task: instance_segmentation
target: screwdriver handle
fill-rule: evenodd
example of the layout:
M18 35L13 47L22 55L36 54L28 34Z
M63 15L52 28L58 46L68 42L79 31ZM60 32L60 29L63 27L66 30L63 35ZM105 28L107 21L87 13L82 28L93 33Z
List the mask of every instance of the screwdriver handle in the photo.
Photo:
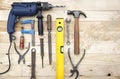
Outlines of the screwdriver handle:
M52 20L51 17L52 17L49 13L47 16L47 30L52 30L52 26L51 28L52 24L51 25L52 21L51 23Z

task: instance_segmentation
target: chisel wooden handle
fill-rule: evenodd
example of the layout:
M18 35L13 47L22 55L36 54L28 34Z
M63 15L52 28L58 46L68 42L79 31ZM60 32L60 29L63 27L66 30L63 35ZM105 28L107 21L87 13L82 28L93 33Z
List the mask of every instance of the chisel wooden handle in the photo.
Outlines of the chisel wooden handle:
M74 29L74 54L78 55L80 53L79 50L79 18L75 18Z

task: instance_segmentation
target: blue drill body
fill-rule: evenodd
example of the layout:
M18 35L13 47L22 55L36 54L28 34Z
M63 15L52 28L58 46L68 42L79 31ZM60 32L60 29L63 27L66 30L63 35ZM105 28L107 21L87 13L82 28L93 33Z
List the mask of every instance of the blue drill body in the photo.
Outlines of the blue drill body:
M10 42L12 42L12 35L15 31L14 28L18 18L28 16L33 16L37 14L38 22L38 33L39 35L43 35L43 19L42 21L43 17L42 14L42 10L48 10L52 8L53 6L47 2L15 2L11 5L12 7L12 8L9 15L7 25L7 31L10 37Z
M9 34L11 34L15 32L14 28L15 26L16 21L17 23L17 17L29 16L33 16L33 15L37 14L38 10L37 12L37 5L34 3L13 3L12 6L12 8L9 15L7 26L7 30Z

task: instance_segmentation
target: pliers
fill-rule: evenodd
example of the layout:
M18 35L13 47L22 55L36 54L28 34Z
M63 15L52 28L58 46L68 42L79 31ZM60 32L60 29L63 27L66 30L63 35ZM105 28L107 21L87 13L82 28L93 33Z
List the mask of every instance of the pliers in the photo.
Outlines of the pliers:
M68 56L73 69L70 70L71 75L68 77L72 77L76 72L76 76L75 79L77 79L79 75L78 67L79 65L83 59L85 55L85 49L83 55L76 65L73 64L70 54L70 48L68 48Z
M24 54L22 56L20 53L17 49L16 47L16 43L14 41L14 46L15 50L19 56L18 63L19 65L22 60L23 60L24 65L25 63L25 56L28 52L30 48L30 44L29 42L28 48Z

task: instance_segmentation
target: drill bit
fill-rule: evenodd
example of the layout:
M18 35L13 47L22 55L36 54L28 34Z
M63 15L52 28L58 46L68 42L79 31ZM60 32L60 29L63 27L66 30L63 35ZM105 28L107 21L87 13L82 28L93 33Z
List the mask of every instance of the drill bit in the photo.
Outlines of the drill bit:
M51 34L52 26L51 28L52 24L51 25L52 21L51 23L52 19L51 21L51 15L48 14L47 17L47 24L48 36L48 46L49 58L49 63L51 66L52 62L52 49L51 38Z
M57 6L51 6L54 8L64 8L66 6L64 5L59 5L61 6L55 5Z
M41 55L42 65L42 69L44 66L44 39L42 38L40 38L40 43L41 51Z

